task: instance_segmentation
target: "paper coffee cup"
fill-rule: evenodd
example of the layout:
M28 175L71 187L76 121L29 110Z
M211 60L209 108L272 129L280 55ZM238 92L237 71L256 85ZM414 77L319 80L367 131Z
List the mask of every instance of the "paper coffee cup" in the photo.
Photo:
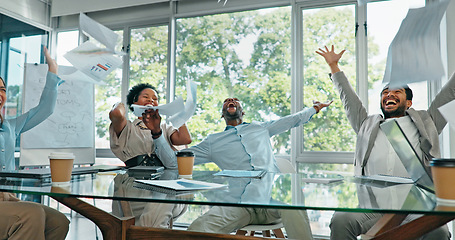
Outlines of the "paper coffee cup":
M433 158L430 162L431 169L435 188L435 192L437 199L438 204L455 206L455 192L452 185L455 181L455 159L451 159L449 158L445 159L441 158Z
M192 176L194 161L194 153L190 151L188 151L182 150L184 151L180 151L176 154L178 167L179 177L186 178L191 178Z
M49 156L51 173L52 185L57 186L61 185L63 186L68 185L71 179L72 170L73 166L74 159L75 157L73 153L61 152L51 152Z

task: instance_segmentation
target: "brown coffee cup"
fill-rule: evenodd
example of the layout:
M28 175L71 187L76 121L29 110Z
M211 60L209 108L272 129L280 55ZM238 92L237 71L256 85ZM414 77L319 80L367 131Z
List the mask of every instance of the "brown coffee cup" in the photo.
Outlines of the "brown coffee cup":
M437 199L438 204L447 205L455 205L455 192L452 185L455 181L455 159L447 158L433 158L430 162L431 169L435 188L435 192Z
M190 151L186 150L187 151L183 150L184 151L180 151L175 155L177 156L177 160L179 176L183 178L191 178L192 176L194 161L194 153Z
M63 152L53 152L49 155L52 185L56 186L63 185L68 185L71 179L73 164L75 156L71 153Z

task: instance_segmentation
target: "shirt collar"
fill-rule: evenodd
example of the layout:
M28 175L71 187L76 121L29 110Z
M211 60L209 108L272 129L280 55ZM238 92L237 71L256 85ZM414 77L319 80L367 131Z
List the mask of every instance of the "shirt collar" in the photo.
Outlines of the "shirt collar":
M225 129L226 132L228 130L234 128L237 126L227 125ZM238 125L241 125L250 124L246 122L242 122L242 123Z

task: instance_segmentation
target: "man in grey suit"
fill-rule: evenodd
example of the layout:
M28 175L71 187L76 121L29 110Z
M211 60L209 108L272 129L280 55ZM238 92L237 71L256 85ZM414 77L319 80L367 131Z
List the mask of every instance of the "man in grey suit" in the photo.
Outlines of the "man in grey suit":
M435 98L427 110L416 110L412 108L412 92L407 86L397 89L391 89L387 86L382 90L380 106L383 114L369 115L343 72L339 69L338 62L345 50L337 54L332 46L330 50L326 47L315 52L324 57L331 70L331 78L339 93L350 123L357 135L357 141L355 153L355 175L367 175L382 174L409 177L409 175L382 131L379 127L381 123L393 118L399 122L411 143L428 167L429 159L440 157L439 142L439 135L447 123L439 111L439 107L455 99L455 77L454 75ZM331 239L354 239L361 234L366 233L383 215L376 213L350 213L336 212L332 218L330 226L331 230ZM451 239L447 226L443 226L425 235L422 239ZM412 220L419 216L409 215L405 222Z

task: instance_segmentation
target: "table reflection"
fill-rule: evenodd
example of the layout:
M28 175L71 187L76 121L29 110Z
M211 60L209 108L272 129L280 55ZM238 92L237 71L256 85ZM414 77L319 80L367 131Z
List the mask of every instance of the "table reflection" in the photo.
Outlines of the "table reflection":
M135 201L127 202L114 200L112 203L112 213L117 216L122 217L126 217L135 216L135 225L138 226L162 228L172 228L172 223L186 211L187 207L185 204L175 204L151 202L139 202ZM113 197L123 197L134 196L135 198L166 199L174 196L159 192L141 189L134 186L135 177L130 177L128 173L123 173L116 176L113 181L114 184ZM177 170L165 170L164 172L157 176L158 179L165 180L171 180L179 178Z

